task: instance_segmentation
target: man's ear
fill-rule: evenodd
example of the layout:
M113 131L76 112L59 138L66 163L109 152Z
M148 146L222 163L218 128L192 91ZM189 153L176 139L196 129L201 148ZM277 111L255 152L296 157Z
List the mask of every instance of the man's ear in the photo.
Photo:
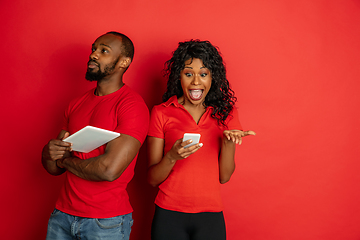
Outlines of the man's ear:
M120 68L126 68L130 65L131 61L132 60L128 57L122 57L120 60L120 65L119 63Z

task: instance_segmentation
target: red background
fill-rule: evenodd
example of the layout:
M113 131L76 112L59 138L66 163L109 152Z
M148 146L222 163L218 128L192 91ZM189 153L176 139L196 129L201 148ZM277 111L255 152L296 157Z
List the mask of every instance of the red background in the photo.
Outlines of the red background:
M53 177L46 173L40 162L41 150L48 140L58 134L64 109L70 100L95 86L83 79L92 42L100 35L111 30L123 32L133 40L136 48L134 61L125 76L124 81L143 96L149 108L159 103L166 84L161 72L163 65L180 41L198 38L219 46L225 60L231 85L236 93L242 126L257 132L257 136L244 139L243 145L237 148L237 169L230 182L224 185L222 189L229 240L245 239L254 240L272 239L283 240L311 239L342 240L360 239L360 167L359 134L360 20L360 1L315 0L295 1L281 0L267 1L257 0L199 1L137 0L118 1L70 0L55 1L41 0L0 0L1 104L2 149L1 166L1 239L44 239L48 220L64 177ZM134 210L134 223L131 240L148 240L156 190L146 183L146 144L140 153L134 179L128 187Z

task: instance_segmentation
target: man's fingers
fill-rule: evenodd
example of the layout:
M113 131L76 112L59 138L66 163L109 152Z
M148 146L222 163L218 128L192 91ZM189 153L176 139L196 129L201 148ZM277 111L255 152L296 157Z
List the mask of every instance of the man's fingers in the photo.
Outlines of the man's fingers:
M69 147L73 144L71 143L56 139L54 139L50 141L49 144L50 148L52 146L67 147Z
M63 140L69 136L71 134L69 132L65 132L65 133L62 139L60 140Z
M68 147L72 146L72 143L71 143L64 141L60 141L56 142L56 146L57 145L61 147Z
M70 144L68 145L57 145L49 146L49 151L57 152L60 151L69 151L71 150L71 146Z
M52 160L55 161L62 158L64 154L65 153L57 152L55 153L50 154Z

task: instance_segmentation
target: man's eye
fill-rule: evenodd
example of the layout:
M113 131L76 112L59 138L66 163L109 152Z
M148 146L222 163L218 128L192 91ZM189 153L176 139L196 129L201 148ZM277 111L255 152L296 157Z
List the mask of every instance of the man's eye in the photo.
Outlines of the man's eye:
M91 49L92 53L93 52L97 50L94 48Z
M104 53L107 53L110 52L106 49L102 49L103 54Z

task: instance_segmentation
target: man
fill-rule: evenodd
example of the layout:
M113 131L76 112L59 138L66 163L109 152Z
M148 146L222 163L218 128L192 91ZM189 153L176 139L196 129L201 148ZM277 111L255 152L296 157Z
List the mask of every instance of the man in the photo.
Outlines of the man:
M142 98L123 83L123 75L132 61L134 52L133 44L127 36L117 32L109 32L96 39L92 46L92 52L89 58L86 79L97 82L97 87L71 102L65 112L63 127L57 138L52 140L43 148L42 163L45 169L52 175L66 174L65 182L48 223L47 239L129 239L132 223L132 210L126 190L127 185L133 176L134 168L138 152L147 134L149 119L149 112ZM119 132L121 135L108 143L88 153L72 151L71 144L61 140L88 125Z

